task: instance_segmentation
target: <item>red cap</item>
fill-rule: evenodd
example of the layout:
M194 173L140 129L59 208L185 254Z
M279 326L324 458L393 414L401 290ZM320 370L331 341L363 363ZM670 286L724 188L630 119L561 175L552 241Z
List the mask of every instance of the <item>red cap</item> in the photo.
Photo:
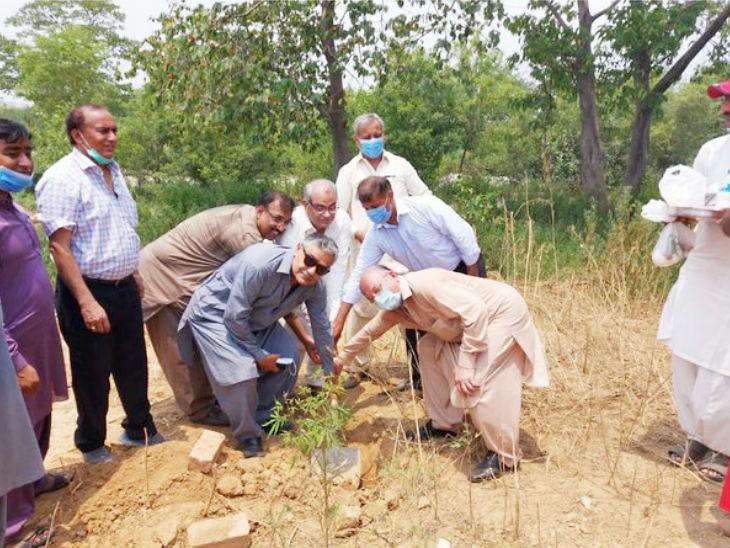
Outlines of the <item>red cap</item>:
M707 93L710 98L717 99L715 98L730 96L730 80L726 80L726 81L710 85L707 89Z

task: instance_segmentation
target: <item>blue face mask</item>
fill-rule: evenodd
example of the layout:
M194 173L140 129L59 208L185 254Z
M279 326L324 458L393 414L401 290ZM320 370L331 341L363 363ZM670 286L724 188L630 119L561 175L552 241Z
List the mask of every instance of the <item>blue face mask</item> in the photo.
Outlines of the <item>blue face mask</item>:
M0 165L0 190L3 190L7 192L19 192L31 186L33 182L33 175L27 175L10 169Z
M384 148L384 137L377 137L379 138L365 139L360 139L359 142L361 154L370 159L377 159L383 154Z
M381 309L390 311L399 308L402 303L402 296L400 291L394 292L388 287L384 285L374 298L374 304Z
M378 224L384 224L389 220L391 216L391 212L386 208L385 204L381 205L381 206L367 210L366 211L367 216L373 223Z

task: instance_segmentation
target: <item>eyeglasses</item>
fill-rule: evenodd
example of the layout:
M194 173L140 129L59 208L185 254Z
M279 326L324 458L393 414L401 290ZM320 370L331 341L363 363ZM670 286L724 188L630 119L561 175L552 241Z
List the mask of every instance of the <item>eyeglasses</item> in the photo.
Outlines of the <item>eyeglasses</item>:
M315 267L316 273L320 276L326 275L330 271L330 267L320 264L315 257L312 256L307 253L306 249L302 248L304 255L304 263L308 268Z
M321 214L327 212L334 215L339 207L335 204L331 206L325 206L320 204L316 204L310 201L307 201L310 206L314 209L316 213Z
M291 222L291 218L289 218L279 215L275 215L271 213L267 206L265 210L272 220L276 225L280 225L287 226Z

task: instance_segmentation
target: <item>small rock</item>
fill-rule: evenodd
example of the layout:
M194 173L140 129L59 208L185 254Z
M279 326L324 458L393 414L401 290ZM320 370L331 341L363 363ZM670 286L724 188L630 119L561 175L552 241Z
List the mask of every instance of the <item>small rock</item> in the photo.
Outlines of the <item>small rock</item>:
M327 463L327 474L332 477L332 481L335 485L339 485L344 488L355 490L360 487L362 475L362 463L361 452L358 448L346 447L339 448L330 448L323 452L322 450L315 450L312 454L311 462L315 473L321 474L322 464Z
M581 504L587 509L591 509L592 505L593 505L594 501L593 499L587 496L584 496L580 498L580 500Z
M427 508L431 506L430 500L425 496L421 496L418 500L418 508L419 510Z
M191 548L246 548L250 546L251 542L249 522L245 513L238 513L219 518L201 520L190 525L187 530L188 536L188 542Z
M177 536L181 520L180 516L175 516L164 521L153 527L154 534L154 538L160 542L165 547L172 544Z
M240 496L244 494L244 486L238 476L230 473L221 476L216 485L216 490L221 494L225 496L232 497Z

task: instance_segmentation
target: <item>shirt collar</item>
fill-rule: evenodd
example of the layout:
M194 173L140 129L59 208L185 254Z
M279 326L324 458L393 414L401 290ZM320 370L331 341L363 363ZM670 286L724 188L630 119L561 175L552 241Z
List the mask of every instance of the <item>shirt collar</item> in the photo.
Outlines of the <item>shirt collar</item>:
M74 146L72 149L72 154L74 158L81 168L81 169L85 171L92 168L96 167L102 169L97 164L81 151L78 147ZM113 171L116 167L116 161L113 161L109 166Z
M384 150L383 153L381 161L378 165L378 168L384 162L388 162L390 158L390 153L386 150ZM365 162L366 164L371 165L368 160L362 153L363 152L359 152L358 155L361 162Z
M398 278L400 285L400 289L403 301L405 301L411 297L413 293L408 282L404 276L400 275Z
M400 197L396 203L397 208L397 212L396 217L398 221L402 215L408 215L411 209L405 199L405 197ZM399 223L394 224L386 223L375 225L376 228L381 229L398 229Z
M289 276L291 275L291 271L294 253L296 252L296 246L291 248L286 250L286 251L282 257L280 264L276 271L277 273L284 274Z

